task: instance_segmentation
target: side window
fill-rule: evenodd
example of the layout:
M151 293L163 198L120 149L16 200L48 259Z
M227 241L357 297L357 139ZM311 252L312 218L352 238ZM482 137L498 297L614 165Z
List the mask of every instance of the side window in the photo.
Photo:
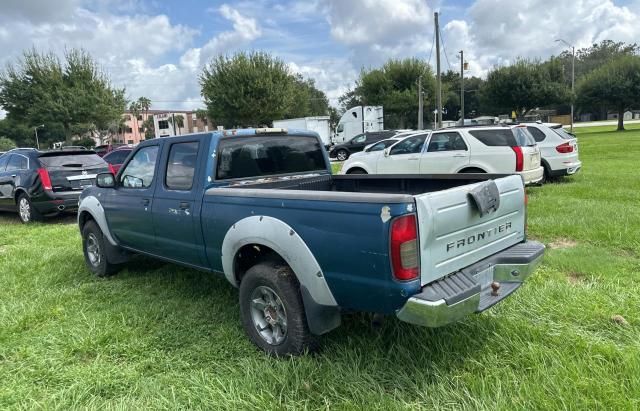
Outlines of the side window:
M336 131L339 133L343 132L344 128L344 124L339 124Z
M528 125L527 129L531 134L536 142L541 142L545 140L546 136L542 131L535 127L529 126Z
M515 138L511 129L506 129L488 130L475 130L469 131L470 134L485 145L488 146L503 146L510 147L517 146Z
M365 142L366 138L366 134L365 136L364 134L353 138L352 141L352 143L361 143Z
M464 150L464 151L468 150L467 146L462 138L459 133L455 132L448 132L444 133L437 133L433 134L430 140L427 151L430 152L455 151Z
M4 156L0 157L0 172L1 172L5 171L8 161L9 157L8 155L6 156Z
M28 160L24 157L20 155L13 155L11 156L10 156L6 170L9 171L23 170L28 168Z
M193 183L196 165L199 142L190 142L188 143L178 143L171 145L168 161L165 179L165 184L168 189L177 190L191 190Z
M372 152L376 151L380 151L384 149L389 146L392 141L388 140L384 140L382 141L377 143L370 147L367 151Z
M420 153L424 144L427 135L418 136L410 137L404 140L392 147L390 151L390 155L407 154Z
M129 161L121 175L121 183L124 188L147 188L151 186L154 177L158 151L158 146L147 146L137 151L133 158Z

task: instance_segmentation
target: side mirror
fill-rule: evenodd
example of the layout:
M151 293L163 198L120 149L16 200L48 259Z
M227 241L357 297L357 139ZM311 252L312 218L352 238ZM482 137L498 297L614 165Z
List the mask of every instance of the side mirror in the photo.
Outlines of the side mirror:
M106 173L101 173L96 176L96 186L100 188L115 188L116 184L115 176L113 174L109 172L104 172Z
M385 157L388 157L390 153L390 149L388 148L384 149L384 153L383 151Z

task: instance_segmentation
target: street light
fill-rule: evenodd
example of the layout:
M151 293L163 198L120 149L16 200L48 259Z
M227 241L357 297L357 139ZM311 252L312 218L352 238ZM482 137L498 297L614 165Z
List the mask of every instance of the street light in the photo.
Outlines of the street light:
M563 43L572 49L572 70L571 89L572 93L571 110L571 123L570 130L573 134L574 114L574 105L573 101L574 97L575 70L575 47L566 41L562 39L557 39L554 41Z
M37 132L38 128L44 128L45 125L43 124L40 125L35 127L34 128L36 142L36 146L38 150L39 148L38 134Z

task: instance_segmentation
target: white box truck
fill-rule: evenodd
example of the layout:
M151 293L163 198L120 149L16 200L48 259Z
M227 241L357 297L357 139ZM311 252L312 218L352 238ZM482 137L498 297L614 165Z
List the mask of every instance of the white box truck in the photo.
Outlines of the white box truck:
M344 143L359 134L369 132L384 131L383 106L357 106L349 109L343 114L337 126L333 141L336 144Z
M297 129L313 131L318 133L325 147L329 147L331 144L331 137L329 116L314 116L312 117L296 118L292 119L276 120L273 121L273 127L278 128Z

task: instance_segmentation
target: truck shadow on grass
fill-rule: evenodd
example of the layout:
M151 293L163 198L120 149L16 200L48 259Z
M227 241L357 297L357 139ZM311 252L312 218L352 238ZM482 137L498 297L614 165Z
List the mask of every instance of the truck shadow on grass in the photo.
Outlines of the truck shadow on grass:
M421 374L432 370L435 374L460 366L477 352L481 352L491 335L495 333L498 321L488 316L473 316L458 323L437 329L429 329L404 323L391 316L385 316L380 326L371 326L372 315L367 313L344 313L340 327L321 337L321 350L310 357L327 367L340 363L366 362L368 367L386 367L390 364L411 369L421 360ZM145 296L137 303L149 304L148 296L153 295L171 313L169 317L164 316L158 327L173 331L180 322L180 329L185 328L192 330L187 336L175 336L187 345L206 344L212 352L222 350L229 355L248 356L263 360L267 356L253 346L245 336L241 326L238 301L238 291L219 275L184 268L140 255L126 265L121 273L108 280L126 283L127 290L134 290L142 284L144 289L132 293ZM227 335L216 342L215 335ZM232 344L233 346L217 347L216 344ZM136 304L136 298L128 300L128 304Z

